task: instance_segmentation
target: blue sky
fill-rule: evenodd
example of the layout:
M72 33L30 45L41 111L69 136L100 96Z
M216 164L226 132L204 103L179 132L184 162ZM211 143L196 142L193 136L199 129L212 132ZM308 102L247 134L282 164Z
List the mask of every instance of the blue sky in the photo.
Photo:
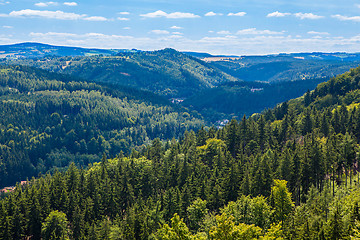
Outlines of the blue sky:
M330 52L360 52L360 0L304 0L300 1L288 0L184 0L85 0L45 1L23 0L0 0L0 44L7 44L32 41L58 45L103 48L133 48L145 50L154 50L169 47L184 51L208 52L214 54L250 55L289 52L311 52L315 51Z

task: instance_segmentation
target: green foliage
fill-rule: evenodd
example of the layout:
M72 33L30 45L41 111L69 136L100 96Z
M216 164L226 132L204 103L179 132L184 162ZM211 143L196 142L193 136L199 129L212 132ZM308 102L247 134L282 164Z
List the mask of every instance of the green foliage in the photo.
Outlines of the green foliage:
M44 240L65 240L69 239L68 221L65 213L57 211L51 211L49 215L45 220L45 221L42 225L42 236Z
M206 204L207 202L202 200L199 198L198 197L187 209L187 213L188 217L189 227L191 230L198 231L201 226L201 224L204 220L207 213L208 213L208 209L206 208Z
M241 223L239 225L235 225L235 224L232 217L228 217L225 213L221 215L216 217L216 226L213 227L210 231L210 239L219 240L249 240L258 238L261 234L261 228L257 227L253 225L249 225Z
M190 240L190 234L189 230L186 225L183 221L179 216L178 214L175 214L173 218L171 220L171 228L169 225L165 224L164 223L163 227L158 230L156 234L156 239L163 240Z
M294 207L294 203L292 201L291 194L288 190L286 184L287 186L287 182L284 180L274 180L274 184L271 190L271 201L273 206L275 210L274 213L274 217L277 222L284 222L289 214L291 213Z

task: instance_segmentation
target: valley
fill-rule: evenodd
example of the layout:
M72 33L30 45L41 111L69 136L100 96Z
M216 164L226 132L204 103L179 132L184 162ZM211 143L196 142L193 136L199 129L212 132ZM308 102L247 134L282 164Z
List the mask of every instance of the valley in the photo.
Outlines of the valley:
M155 51L118 51L104 52L93 50L94 56L88 56L88 50L74 48L58 57L60 47L32 44L30 54L27 49L8 48L15 54L0 61L0 208L0 239L194 239L198 240L247 239L354 239L360 238L360 188L359 149L360 137L360 69L357 54L345 54L305 53L268 56L212 56L208 54L191 52L183 53L170 49ZM40 55L52 48L52 56ZM71 53L82 50L77 56Z

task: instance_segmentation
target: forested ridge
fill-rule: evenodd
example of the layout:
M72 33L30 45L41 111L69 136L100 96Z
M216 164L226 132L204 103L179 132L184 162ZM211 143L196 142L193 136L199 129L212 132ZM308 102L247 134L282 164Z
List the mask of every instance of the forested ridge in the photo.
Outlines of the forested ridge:
M360 197L358 159L360 135L360 67L319 85L314 91L306 93L303 97L286 102L274 108L248 118L244 117L239 121L233 120L222 129L202 128L196 132L187 130L178 140L173 139L164 143L155 138L150 145L133 151L128 155L120 155L108 160L104 154L101 162L94 164L86 170L77 168L73 163L66 172L57 172L34 179L24 186L17 185L16 190L0 201L0 239L19 239L31 236L32 239L123 239L356 239L360 237L360 218L359 207Z
M151 93L132 89L111 87L83 81L73 77L49 72L29 67L19 66L0 66L0 187L12 185L17 181L23 180L52 169L67 167L70 162L75 162L77 166L81 167L100 160L103 153L110 156L114 157L122 151L126 154L130 153L131 149L151 142L151 140L157 137L164 139L178 138L185 130L198 129L203 123L199 114L193 113L188 113L187 110L175 105L171 105L168 101Z
M284 56L251 56L212 62L207 62L172 49L154 51L120 52L116 55L108 56L99 55L93 56L47 56L40 58L3 59L0 63L5 64L15 64L31 66L47 70L51 72L65 74L103 85L104 83L110 84L116 88L130 88L148 91L168 99L174 98L180 101L180 105L193 109L201 113L205 120L212 123L222 119L241 118L243 114L250 115L266 108L272 108L281 102L301 96L308 89L313 90L318 83L325 81L338 73L342 73L357 65L357 58L352 59L350 55L335 57L327 60L317 55L303 59L304 55ZM346 56L351 59L342 61Z
M54 72L68 74L100 83L110 83L123 86L128 86L146 90L168 97L178 97L182 98L190 96L204 89L213 87L223 82L234 81L239 80L217 69L198 59L179 52L173 49L165 49L158 51L119 53L115 56L67 57L48 57L36 59L22 59L4 62L11 64L16 64L27 65L48 70Z

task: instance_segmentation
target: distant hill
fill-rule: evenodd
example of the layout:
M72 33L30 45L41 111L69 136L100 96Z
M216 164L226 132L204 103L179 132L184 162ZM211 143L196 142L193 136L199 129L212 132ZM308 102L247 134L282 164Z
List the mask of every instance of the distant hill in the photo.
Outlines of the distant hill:
M1 46L4 50L16 52L21 57L8 58L0 60L0 64L12 64L27 65L57 73L64 74L101 84L109 84L118 89L129 89L150 92L168 99L175 98L174 100L182 105L201 112L206 119L212 122L224 117L250 115L256 112L260 112L265 108L273 107L280 102L295 98L305 93L308 89L313 90L317 84L330 78L343 73L360 64L360 53L297 53L260 56L215 56L207 53L187 52L179 52L173 49L167 49L155 51L119 50L105 50L62 47L33 43L24 43L10 46ZM28 57L31 56L41 56L42 53L44 57Z
M259 56L242 56L237 58L231 57L207 57L202 59L208 61L210 65L215 67L237 78L239 78L245 81L264 81L269 82L292 81L318 78L329 78L345 72L352 68L359 66L360 62L360 53L294 53L290 54L283 54Z
M117 85L134 87L138 89L146 90L168 97L185 98L193 95L204 89L211 88L225 82L236 81L240 80L211 66L205 62L172 49L163 49L165 50L146 52L126 52L119 53L115 56L68 57L48 57L41 59L24 59L10 60L5 63L28 65L48 70L54 72L68 74L96 82L116 84Z
M116 49L91 49L76 47L56 46L45 44L39 43L25 42L27 43L22 43L10 45L0 45L0 58L8 58L12 59L21 58L37 58L47 56L81 56L104 55L112 55L116 54L120 52L132 52L138 50Z

